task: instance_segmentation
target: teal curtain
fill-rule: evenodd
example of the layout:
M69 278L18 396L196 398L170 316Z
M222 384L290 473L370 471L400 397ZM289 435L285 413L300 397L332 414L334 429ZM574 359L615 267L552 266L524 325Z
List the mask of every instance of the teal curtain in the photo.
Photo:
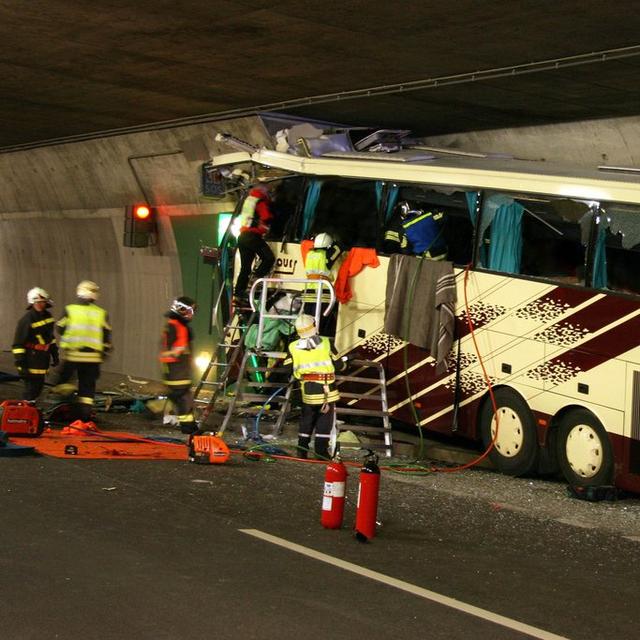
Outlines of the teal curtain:
M391 217L398 198L399 188L396 184L388 184L386 206L383 215L384 222L387 223ZM375 185L377 208L380 210L382 200L382 196L385 183L384 181L376 181Z
M519 203L513 201L509 204L501 204L496 210L491 223L491 241L489 247L489 251L487 268L507 273L519 273L522 250L522 216L525 208Z
M474 226L476 226L476 212L478 196L478 191L472 191L470 192L465 192L466 201L469 212L470 218Z
M322 181L320 179L314 178L309 183L307 190L306 198L303 211L303 224L302 237L307 238L309 234L314 217L317 204L319 200L322 185Z
M601 218L599 225L596 238L594 254L593 278L592 287L599 289L607 288L608 280L606 254L606 229Z

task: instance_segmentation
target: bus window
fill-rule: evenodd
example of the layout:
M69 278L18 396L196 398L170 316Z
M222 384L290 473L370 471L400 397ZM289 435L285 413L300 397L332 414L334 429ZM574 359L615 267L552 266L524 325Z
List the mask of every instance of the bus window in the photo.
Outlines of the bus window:
M640 222L640 208L624 205L602 205L600 221L602 228L597 237L596 244L602 243L605 250L603 255L596 246L594 253L594 286L598 288L604 288L623 293L640 294ZM602 257L607 257L603 262Z
M304 183L304 178L300 176L289 177L280 181L273 195L273 202L272 207L274 214L274 219L271 225L267 240L275 240L285 239L293 241L299 240L299 234L296 228L296 215L299 204L301 200Z
M399 203L407 203L411 211L421 211L438 217L438 228L432 246L438 248L444 248L446 259L459 266L464 266L472 260L473 240L473 226L469 212L465 192L456 191L452 188L443 188L437 191L429 187L412 184L399 184L397 187L396 206L385 226L383 233L385 238L389 235L386 231L397 231L399 235L403 235L402 224L400 217ZM403 253L418 253L412 250L411 242L407 240L406 245L402 250ZM387 244L391 252L390 244L385 243L383 237L383 246ZM434 250L429 253L439 253Z
M561 283L584 284L586 241L591 213L588 203L570 200L518 195L496 194L489 193L485 198L482 215L483 243L479 256L480 265L493 270L548 279Z
M379 225L376 198L375 181L339 179L322 180L318 199L315 209L315 215L308 235L312 236L322 232L329 233L340 245L344 250L353 247L376 247L377 235Z

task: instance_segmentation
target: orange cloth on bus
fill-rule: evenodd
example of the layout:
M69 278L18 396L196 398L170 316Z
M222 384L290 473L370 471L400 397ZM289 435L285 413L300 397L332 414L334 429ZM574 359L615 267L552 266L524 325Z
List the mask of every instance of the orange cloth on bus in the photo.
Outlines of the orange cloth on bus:
M341 265L334 285L336 297L339 302L344 304L350 300L353 296L349 283L349 279L362 271L366 265L373 268L378 267L380 263L374 248L352 247L346 258Z
M302 241L300 246L303 265L305 265L308 252L314 247L314 241L310 239Z

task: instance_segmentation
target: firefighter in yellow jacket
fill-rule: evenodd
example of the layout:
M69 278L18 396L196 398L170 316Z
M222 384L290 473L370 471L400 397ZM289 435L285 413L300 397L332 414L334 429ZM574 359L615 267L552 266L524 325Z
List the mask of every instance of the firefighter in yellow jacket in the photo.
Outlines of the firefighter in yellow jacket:
M45 378L51 363L54 367L58 365L58 348L54 335L54 319L48 310L52 305L49 293L38 286L28 290L27 297L28 304L27 311L18 322L15 332L12 350L18 372L24 381L25 389L23 399L30 401L35 401L43 389Z
M305 261L305 278L312 280L322 280L333 284L332 268L340 254L340 248L335 244L331 235L323 232L316 235L313 242L313 248L307 253ZM302 296L304 307L304 312L312 316L316 315L317 295L318 284L307 284ZM319 334L333 339L336 332L337 304L329 315L320 317ZM330 294L326 287L322 287L320 300L323 313L330 301Z
M339 398L339 393L335 386L335 370L342 371L346 366L347 358L337 358L328 338L318 335L313 316L302 314L296 319L295 324L299 339L289 345L289 352L292 360L294 377L301 382L302 408L298 439L298 456L306 459L312 435L315 431L314 448L317 458L329 458L329 441L335 413L335 404Z
M97 380L99 379L101 363L111 350L111 328L106 310L94 303L99 297L99 286L94 282L86 280L79 283L76 290L77 299L75 303L66 306L64 315L56 324L60 337L59 343L63 356L63 364L53 391L60 391L76 373L78 378L78 389L74 417L83 421L90 420L93 409Z

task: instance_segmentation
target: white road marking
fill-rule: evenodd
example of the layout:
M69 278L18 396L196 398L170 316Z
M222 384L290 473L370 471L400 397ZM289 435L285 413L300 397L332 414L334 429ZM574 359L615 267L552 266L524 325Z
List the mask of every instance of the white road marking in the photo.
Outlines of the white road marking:
M241 532L309 557L396 588L420 597L519 632L541 640L568 640L567 638L492 612L434 592L412 584L334 557L255 529L238 529Z

